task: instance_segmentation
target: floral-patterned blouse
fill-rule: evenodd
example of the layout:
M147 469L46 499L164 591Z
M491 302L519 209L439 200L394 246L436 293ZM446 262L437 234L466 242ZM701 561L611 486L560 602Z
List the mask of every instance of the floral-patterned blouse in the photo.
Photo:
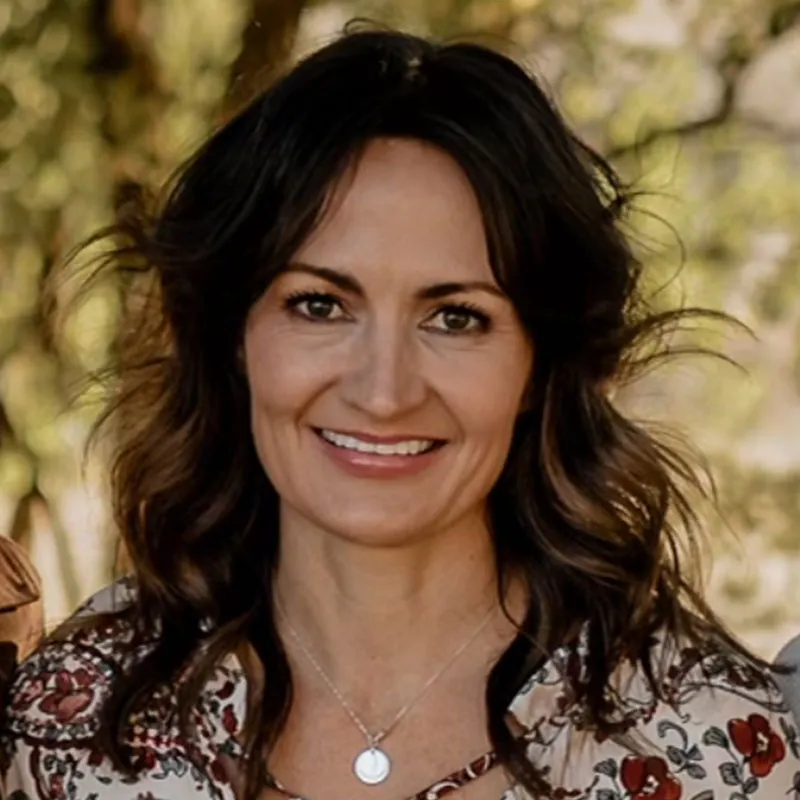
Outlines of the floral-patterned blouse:
M748 663L683 647L673 647L663 686L668 702L656 701L639 672L621 666L614 682L619 736L601 738L588 731L580 705L569 701L563 676L580 679L586 653L582 642L561 648L520 690L509 709L522 729L529 757L551 786L551 797L563 800L800 800L800 746L797 729L777 688L766 688L762 674ZM193 710L196 736L188 743L176 728L174 696L169 686L130 726L130 745L142 770L135 780L122 775L91 744L99 706L118 672L133 667L119 654L119 645L129 633L120 623L112 623L103 631L74 631L64 640L44 643L19 669L12 686L1 741L2 779L8 800L188 800L197 798L236 799L224 764L241 753L238 742L246 707L246 679L240 663L232 656L221 662ZM410 800L438 800L498 766L492 752L414 795ZM78 613L109 611L130 602L133 584L122 580L96 595ZM503 800L526 800L530 795L517 786L506 791ZM272 786L292 798L292 793L273 780Z

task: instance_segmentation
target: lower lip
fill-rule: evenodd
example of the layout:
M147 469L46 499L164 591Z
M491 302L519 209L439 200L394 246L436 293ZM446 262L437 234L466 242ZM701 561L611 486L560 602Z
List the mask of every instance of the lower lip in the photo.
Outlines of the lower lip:
M366 453L336 446L315 432L315 437L321 445L325 453L338 465L354 476L369 478L389 478L404 477L414 475L426 469L437 459L443 447L439 446L430 451L415 455L382 455L375 453Z

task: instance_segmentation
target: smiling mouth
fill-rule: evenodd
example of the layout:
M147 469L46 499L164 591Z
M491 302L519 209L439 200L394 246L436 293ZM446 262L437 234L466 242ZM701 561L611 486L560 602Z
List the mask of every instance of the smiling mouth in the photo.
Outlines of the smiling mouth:
M413 456L425 454L439 448L445 444L445 440L433 439L412 439L389 442L371 441L366 441L352 435L339 433L328 429L320 429L314 428L315 433L333 446L344 449L372 455L389 456Z

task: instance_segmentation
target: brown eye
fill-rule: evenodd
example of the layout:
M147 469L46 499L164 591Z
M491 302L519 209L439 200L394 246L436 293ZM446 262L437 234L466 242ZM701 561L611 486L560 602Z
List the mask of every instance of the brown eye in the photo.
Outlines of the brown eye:
M438 332L450 334L468 334L484 332L490 327L490 320L488 316L477 309L467 306L454 305L441 308L431 317L427 327Z
M455 311L451 310L442 313L442 321L445 327L451 330L456 330L460 331L468 329L471 324L476 322L475 317L464 311L459 310Z
M308 315L319 318L328 318L334 315L336 310L335 304L326 299L307 300L300 306L304 305Z
M313 321L334 321L342 318L345 314L338 299L331 295L319 293L302 293L288 298L286 305L293 313Z

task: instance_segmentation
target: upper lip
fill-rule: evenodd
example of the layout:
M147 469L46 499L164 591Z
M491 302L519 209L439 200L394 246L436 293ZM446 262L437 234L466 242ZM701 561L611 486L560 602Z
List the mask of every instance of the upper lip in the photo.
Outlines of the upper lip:
M346 430L337 428L320 427L315 429L319 432L323 430L340 435L349 436L364 442L379 444L395 444L407 441L429 441L438 442L443 440L436 437L413 434L385 436L377 435L359 431Z

